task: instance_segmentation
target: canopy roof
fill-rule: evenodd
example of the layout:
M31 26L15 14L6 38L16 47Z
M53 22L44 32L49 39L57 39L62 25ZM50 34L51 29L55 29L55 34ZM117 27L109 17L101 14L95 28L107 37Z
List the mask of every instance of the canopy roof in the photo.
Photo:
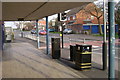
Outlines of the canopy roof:
M24 18L24 20L34 20L42 18L46 16L48 16L58 13L63 12L63 11L77 7L83 6L84 5L89 3L87 2L3 2L2 5L2 19L5 21L17 21L19 17L20 18Z

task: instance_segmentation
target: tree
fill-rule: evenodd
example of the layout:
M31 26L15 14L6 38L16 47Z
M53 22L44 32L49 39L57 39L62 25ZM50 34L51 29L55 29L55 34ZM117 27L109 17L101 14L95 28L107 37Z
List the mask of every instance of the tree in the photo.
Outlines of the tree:
M94 4L95 3L92 3L88 4L84 9L83 7L84 12L93 16L96 18L99 25L99 33L102 34L103 34L102 29L101 22L100 24L100 19L103 15L102 8L101 7Z
M35 24L34 22L25 22L24 25L24 29L26 30L30 30L34 28Z
M118 25L119 27L120 25L120 1L116 6L115 17L115 21ZM119 28L120 30L120 27Z
M55 18L51 20L50 19L49 26L55 28L56 31L60 31L58 29L59 23L57 18ZM54 26L53 24L54 21Z
M118 25L118 35L120 40L120 1L116 6L115 17L115 21Z
M49 27L52 27L52 20L50 20L49 23Z
M115 13L115 21L117 25L118 23L118 35L120 40L120 0L117 5L116 3L116 5L115 8L116 6Z

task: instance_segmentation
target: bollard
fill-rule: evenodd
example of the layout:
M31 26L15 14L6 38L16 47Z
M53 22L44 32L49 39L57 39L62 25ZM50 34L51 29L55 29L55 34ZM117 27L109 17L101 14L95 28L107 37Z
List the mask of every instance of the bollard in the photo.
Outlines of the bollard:
M85 43L85 37L83 40L83 43Z

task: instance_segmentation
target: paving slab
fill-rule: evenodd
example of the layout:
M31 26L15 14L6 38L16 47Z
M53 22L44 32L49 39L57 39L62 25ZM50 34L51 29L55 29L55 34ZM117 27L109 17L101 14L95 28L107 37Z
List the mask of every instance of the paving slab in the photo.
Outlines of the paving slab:
M73 69L71 69L68 67L64 65L53 59L52 59L47 55L41 52L43 51L39 50L32 45L28 43L24 43L24 42L22 43L7 43L5 44L5 48L3 53L2 70L2 77L5 78L81 78L81 75L76 74Z

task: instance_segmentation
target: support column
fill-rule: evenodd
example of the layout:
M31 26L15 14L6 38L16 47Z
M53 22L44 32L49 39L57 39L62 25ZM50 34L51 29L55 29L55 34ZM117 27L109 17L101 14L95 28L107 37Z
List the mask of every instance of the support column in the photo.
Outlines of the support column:
M2 30L2 2L0 0L0 79L2 79L2 52L3 46L3 42L2 39L3 41L2 35L3 37Z
M2 51L2 43L3 45L2 40L2 21L0 21L0 51Z
M22 39L24 37L23 34L24 36L23 29L24 25L24 21L21 21L21 35Z
M47 31L46 38L46 53L49 54L49 37L48 24L48 16L46 16L46 33Z
M36 20L36 26L37 38L37 47L39 50L40 45L39 34L38 22L38 20Z
M2 51L3 46L2 39L2 26L1 22L3 21L0 21L0 79L2 79L2 71L1 73L2 69L2 53L3 49Z
M2 49L3 51L5 40L5 31L4 26L5 28L4 22L3 20L2 24L1 28L2 26L2 34L1 32L2 36Z
M110 0L108 3L108 14L109 28L109 65L108 76L109 80L115 80L115 21L114 17L115 19L114 12L115 9L114 0Z
M105 7L106 0L103 1L104 7L104 31L103 44L103 48L102 46L103 50L102 58L103 62L103 70L106 70L107 68L107 43L106 39L107 41L106 36L106 5Z
M62 41L62 48L64 48L64 44L63 37L63 23L61 21L62 31L61 30L62 37L61 35Z

